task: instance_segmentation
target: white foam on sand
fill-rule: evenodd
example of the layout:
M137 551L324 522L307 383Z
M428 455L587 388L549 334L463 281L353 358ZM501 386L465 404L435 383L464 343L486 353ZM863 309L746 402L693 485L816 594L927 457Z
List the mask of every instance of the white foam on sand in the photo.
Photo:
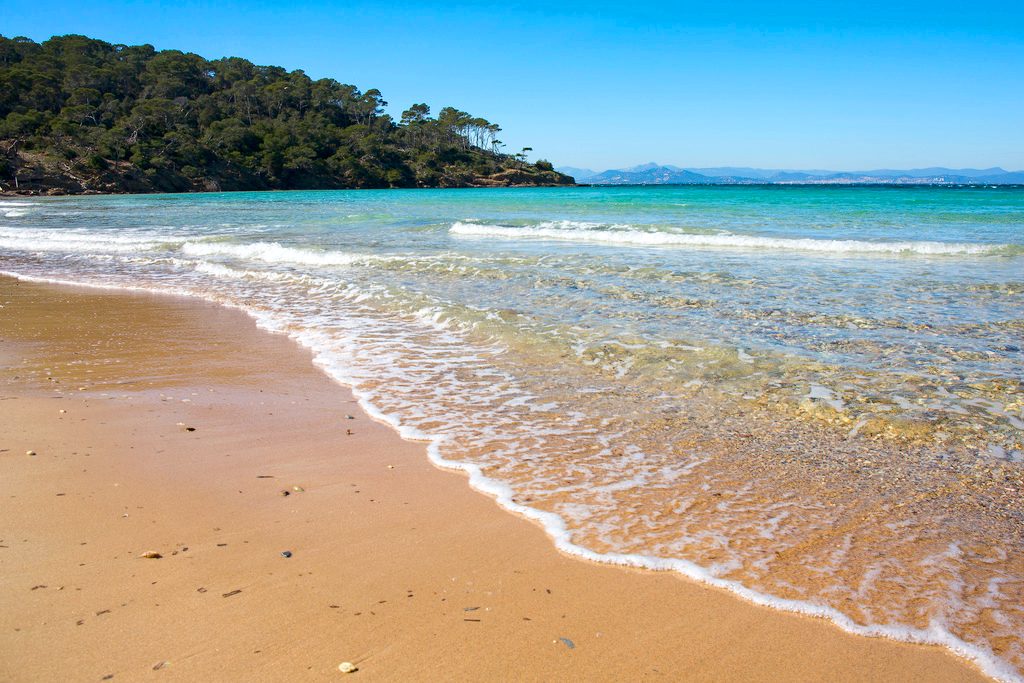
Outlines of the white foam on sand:
M952 634L941 622L934 621L925 629L887 624L863 625L833 608L805 601L780 598L753 590L735 581L720 578L711 570L683 559L658 557L627 553L600 553L576 544L564 517L552 512L535 509L514 501L512 489L503 482L487 477L478 465L446 457L447 436L425 432L403 423L399 415L386 412L377 406L371 393L360 388L356 372L346 364L346 359L333 348L336 341L329 331L316 329L297 329L279 314L199 293L155 287L141 287L86 283L65 279L29 276L1 270L0 274L28 281L114 290L142 291L191 296L212 301L244 311L254 318L259 327L271 332L286 334L314 353L314 361L328 376L351 390L365 412L373 418L391 426L405 439L426 442L428 457L436 466L467 473L471 487L493 498L504 508L538 523L562 552L590 561L660 571L672 571L703 584L726 590L756 605L827 619L845 631L859 635L887 638L904 642L940 645L979 666L987 676L1009 683L1024 683L1024 677L986 648L966 642Z

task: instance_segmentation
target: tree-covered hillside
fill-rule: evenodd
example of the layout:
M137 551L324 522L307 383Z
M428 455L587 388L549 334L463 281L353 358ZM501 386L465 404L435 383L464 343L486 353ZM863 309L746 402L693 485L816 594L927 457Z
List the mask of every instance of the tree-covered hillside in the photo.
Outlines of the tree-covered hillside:
M526 163L524 154L503 154L496 124L447 106L433 118L426 104L412 104L397 123L383 111L386 103L377 89L365 90L330 79L311 80L303 71L256 65L237 57L212 60L174 50L157 51L151 46L116 45L74 34L36 43L26 38L0 38L0 190L30 192L165 192L210 190L500 186L572 183L572 178L556 173L548 162Z

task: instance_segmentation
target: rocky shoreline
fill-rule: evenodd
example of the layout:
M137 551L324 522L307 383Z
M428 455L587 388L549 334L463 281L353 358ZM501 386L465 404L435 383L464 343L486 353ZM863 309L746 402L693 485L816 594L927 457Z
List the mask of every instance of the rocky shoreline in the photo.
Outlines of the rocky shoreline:
M226 168L210 169L210 174L186 181L168 174L149 176L128 161L116 162L108 160L93 163L101 168L94 168L80 158L58 159L46 154L17 151L7 155L7 167L18 171L5 178L0 178L0 196L43 196L244 191L295 190L384 189L394 186L362 187L340 183L335 178L314 178L300 187L280 187L238 169ZM448 188L519 187L565 186L575 184L573 178L554 171L527 166L521 169L512 168L488 175L459 173L443 176L437 185L421 187Z

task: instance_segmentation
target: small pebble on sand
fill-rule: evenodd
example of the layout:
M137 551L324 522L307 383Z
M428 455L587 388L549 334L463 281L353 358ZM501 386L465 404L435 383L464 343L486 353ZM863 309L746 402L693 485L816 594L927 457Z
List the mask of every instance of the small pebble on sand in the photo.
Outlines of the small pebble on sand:
M163 557L159 552L153 551L146 551L139 556L140 558L149 559L159 559Z
M35 456L36 454L37 453L33 450L27 450L26 453L27 456Z
M338 667L339 671L343 673L352 673L358 670L357 666L350 662L342 662Z

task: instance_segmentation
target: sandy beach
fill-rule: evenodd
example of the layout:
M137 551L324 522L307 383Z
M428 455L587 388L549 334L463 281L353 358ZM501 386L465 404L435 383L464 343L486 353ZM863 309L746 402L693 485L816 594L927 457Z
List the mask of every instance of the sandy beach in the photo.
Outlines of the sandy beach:
M401 440L391 429L366 417L347 390L330 381L292 340L260 331L244 313L192 299L51 286L0 278L0 499L0 679L10 681L75 680L336 680L339 663L353 662L360 680L762 680L766 681L985 680L976 668L941 649L852 636L825 621L761 608L673 575L593 564L561 555L537 525L501 510L492 500L470 489L464 476L432 467L421 444Z

